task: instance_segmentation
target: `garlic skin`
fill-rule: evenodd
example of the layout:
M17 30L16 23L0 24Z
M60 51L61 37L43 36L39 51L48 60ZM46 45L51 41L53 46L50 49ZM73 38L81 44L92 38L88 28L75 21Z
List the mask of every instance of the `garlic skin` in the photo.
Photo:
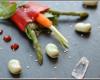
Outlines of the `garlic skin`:
M84 6L95 7L97 6L98 0L89 0L91 1L87 0L84 0L83 3Z
M75 29L77 32L88 33L90 32L92 27L90 23L79 23L75 24Z
M13 59L8 62L8 67L9 71L13 74L20 74L20 73L22 70L22 68L20 64L19 60Z
M46 46L46 49L45 47L47 55L52 58L57 58L59 55L59 51L56 45L52 43L48 43Z

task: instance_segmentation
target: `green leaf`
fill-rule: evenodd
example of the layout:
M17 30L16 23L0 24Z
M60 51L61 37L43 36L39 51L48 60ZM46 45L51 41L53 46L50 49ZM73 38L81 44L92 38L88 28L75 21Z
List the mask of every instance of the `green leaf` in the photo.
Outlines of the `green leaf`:
M1 1L0 4L0 19L7 19L11 17L14 13L16 10L16 8L17 4L15 3L9 3L8 0L3 0L5 1Z
M55 16L47 12L46 13L45 11L44 16L48 18L53 18Z
M57 27L59 15L54 14L47 12L43 15L52 21L54 26L56 26Z
M8 6L9 5L8 2L9 4L8 0L2 0L0 1L1 5Z

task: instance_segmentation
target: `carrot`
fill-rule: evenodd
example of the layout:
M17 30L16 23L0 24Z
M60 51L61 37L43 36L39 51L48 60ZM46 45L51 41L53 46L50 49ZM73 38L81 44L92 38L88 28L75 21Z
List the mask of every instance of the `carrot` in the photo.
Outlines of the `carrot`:
M50 28L52 24L52 22L42 14L39 14L37 18L36 19L37 22L47 28Z

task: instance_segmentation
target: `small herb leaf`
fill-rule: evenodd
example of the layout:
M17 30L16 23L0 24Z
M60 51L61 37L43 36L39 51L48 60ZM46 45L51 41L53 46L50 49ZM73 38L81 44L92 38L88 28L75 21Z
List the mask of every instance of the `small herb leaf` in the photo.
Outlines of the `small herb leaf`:
M0 4L0 19L7 19L11 17L14 13L16 10L16 8L17 4L15 3L9 3L8 0L3 0L5 1L1 1Z

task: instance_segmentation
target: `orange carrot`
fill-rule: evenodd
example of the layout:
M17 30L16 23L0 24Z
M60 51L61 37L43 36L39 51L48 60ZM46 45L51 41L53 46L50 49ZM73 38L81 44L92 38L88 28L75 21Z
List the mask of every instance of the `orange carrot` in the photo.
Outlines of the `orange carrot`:
M37 22L47 28L50 28L52 24L52 22L42 14L39 14L37 18L36 19Z

